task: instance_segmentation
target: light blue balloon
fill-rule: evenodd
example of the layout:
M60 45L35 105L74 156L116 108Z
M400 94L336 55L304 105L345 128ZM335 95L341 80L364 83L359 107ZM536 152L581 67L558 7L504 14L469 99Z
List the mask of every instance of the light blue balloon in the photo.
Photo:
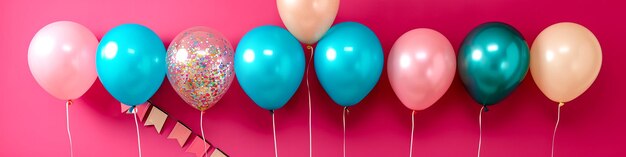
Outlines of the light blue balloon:
M330 28L326 35L321 39L317 45L314 56L315 69L319 80L322 86L335 103L345 107L353 106L362 100L373 88L377 83L382 72L384 57L382 47L376 35L367 26L354 22L343 22Z
M300 84L304 75L305 61L303 50L298 40L285 29L275 26L261 26L251 30L243 36L238 45L235 54L234 63L236 78L246 94L259 106L267 110L274 110L282 107L293 96Z
M153 31L146 27L138 24L122 24L112 29L105 34L98 46L96 57L96 67L99 78L106 90L115 98L122 103L131 106L135 106L146 102L159 88L165 76L167 68L165 63L166 51L162 42L158 36Z

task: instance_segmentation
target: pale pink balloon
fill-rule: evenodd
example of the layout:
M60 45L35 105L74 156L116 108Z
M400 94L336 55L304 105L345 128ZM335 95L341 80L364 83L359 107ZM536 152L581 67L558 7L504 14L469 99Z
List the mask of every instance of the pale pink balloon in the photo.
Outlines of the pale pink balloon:
M37 32L31 41L28 51L28 63L31 72L38 84L46 91L55 97L62 100L71 100L81 97L91 86L97 77L95 65L95 55L98 44L98 40L90 30L83 26L77 23L68 21L59 21L47 25Z
M406 107L412 110L424 110L432 105L445 94L452 82L455 74L456 66L456 59L453 47L446 37L434 30L425 28L418 28L410 31L402 35L394 44L389 55L387 64L389 81L396 95Z

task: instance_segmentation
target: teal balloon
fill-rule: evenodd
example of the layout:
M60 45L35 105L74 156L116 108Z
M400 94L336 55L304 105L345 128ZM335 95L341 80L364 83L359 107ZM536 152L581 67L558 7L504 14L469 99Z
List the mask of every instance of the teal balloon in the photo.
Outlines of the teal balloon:
M236 77L244 92L260 107L267 110L274 110L283 107L294 94L300 85L304 74L305 64L305 59L303 50L298 40L285 29L275 26L268 25L255 28L246 33L240 41L235 52L234 65Z
M508 24L497 22L492 22L480 25L472 30L467 36L461 45L458 57L458 70L466 89L475 101L484 106L496 104L512 93L518 86L524 78L528 70L529 64L529 49L527 44L520 33L514 28Z
M165 60L166 54L165 48L162 42L155 32L144 26L137 24L122 24L108 31L103 37L98 46L96 54L96 69L101 82L107 91L116 99L122 103L131 106L135 106L146 102L159 88L165 76L167 68Z
M384 57L382 47L379 40L373 31L364 25L354 22L344 22L331 27L324 37L318 43L315 51L314 58L315 70L319 81L332 100L341 106L347 107L355 105L363 99L374 87L377 83L382 72Z

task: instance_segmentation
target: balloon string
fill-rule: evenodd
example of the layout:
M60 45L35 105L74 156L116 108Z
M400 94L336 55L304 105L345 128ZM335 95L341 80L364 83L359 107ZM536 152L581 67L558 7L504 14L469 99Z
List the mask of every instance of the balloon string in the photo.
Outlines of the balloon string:
M66 103L66 126L69 139L70 149L70 157L73 157L73 149L72 136L70 131L69 114L69 107L72 103L71 99L70 101L69 99Z
M274 148L275 156L278 157L277 145L276 134L276 129L274 112L272 110L271 112L272 120L273 132Z
M137 110L135 109L133 109L134 118L136 127L137 139L138 147L139 157L142 157L141 147L140 136L138 127L137 114Z
M478 151L478 157L480 157L481 148L482 140L482 113L484 112L485 106L481 107L479 115L479 134Z
M411 120L411 132L410 147L410 157L412 157L413 146L414 130L414 122L415 110L412 111Z
M200 125L202 137L203 141L204 139L203 144L203 146L204 150L203 150L206 157L207 150L206 145L206 141L204 133L203 124L203 117L204 111L202 111L200 115Z
M347 156L346 155L346 115L347 107L344 107L343 114L343 141L343 157Z
M551 157L554 157L554 153L555 141L556 132L559 124L560 118L560 114L561 106L563 106L563 103L559 103L559 106L557 112L557 118L553 133L552 142L551 153Z
M309 61L307 64L306 75L306 81L308 97L309 117L308 116L309 124L309 156L312 157L312 114L311 95L309 83L309 70L311 62L313 58L314 49L313 48L310 44L306 48L311 50L311 53Z

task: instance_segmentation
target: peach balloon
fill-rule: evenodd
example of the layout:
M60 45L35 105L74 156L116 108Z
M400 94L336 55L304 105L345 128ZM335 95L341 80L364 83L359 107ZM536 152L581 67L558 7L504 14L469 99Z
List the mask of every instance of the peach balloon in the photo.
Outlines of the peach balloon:
M339 0L277 0L277 5L280 16L284 24L291 34L292 34L301 42L307 44L312 44L318 41L328 30L332 24L337 14L339 6Z
M394 44L389 55L387 65L388 75L390 83L396 95L406 107L412 110L424 110L432 105L445 94L452 82L456 71L456 59L453 47L446 37L434 30L425 28L418 28L410 31L402 35Z
M550 99L561 104L573 100L587 90L595 80L601 68L602 60L602 54L600 44L592 32L583 26L575 23L565 22L552 25L543 30L537 37L532 46L530 54L530 71L535 82L541 91Z

